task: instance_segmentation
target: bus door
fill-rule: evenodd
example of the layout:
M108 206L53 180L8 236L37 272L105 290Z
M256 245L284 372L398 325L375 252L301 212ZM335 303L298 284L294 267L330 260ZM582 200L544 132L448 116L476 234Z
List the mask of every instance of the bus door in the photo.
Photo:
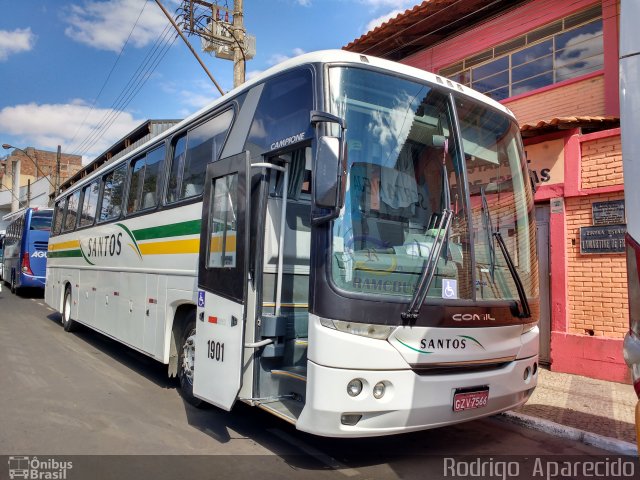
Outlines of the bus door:
M295 421L303 408L306 396L308 329L309 310L308 305L311 242L311 146L301 146L268 158L268 163L279 167L270 168L264 215L264 239L262 251L262 266L260 314L256 331L256 342L266 344L255 352L257 396L268 400L262 407Z
M241 383L248 274L248 233L249 207L248 197L250 190L248 185L249 151L208 164L204 190L199 262L196 331L193 390L195 396L226 410L231 409L238 395Z

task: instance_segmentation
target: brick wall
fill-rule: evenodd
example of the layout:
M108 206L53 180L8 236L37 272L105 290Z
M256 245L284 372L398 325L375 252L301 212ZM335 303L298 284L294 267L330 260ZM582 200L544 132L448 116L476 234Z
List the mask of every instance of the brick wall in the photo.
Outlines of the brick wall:
M6 174L4 174L4 170L0 170L1 179L3 184L6 188L11 188L13 171L12 167L13 160L20 159L21 185L26 185L29 178L32 182L37 176L50 175L51 181L55 181L57 152L40 150L28 146L25 150L29 156L38 163L38 168L41 173L37 175L36 167L33 161L28 158L22 151L15 150L7 157ZM78 155L71 155L62 153L60 163L60 183L62 183L76 173L82 168L82 157Z
M568 333L622 339L628 330L628 303L625 254L580 255L580 227L592 225L592 203L623 199L623 192L615 193L569 198L565 199L566 217L566 233L568 292Z
M512 110L520 124L532 123L557 117L572 116L594 116L605 115L605 99L604 90L605 84L603 74L579 81L571 82L563 86L551 88L536 94L525 96L518 99L503 102L503 104Z
M581 164L581 188L588 189L623 184L623 173L621 143L620 135L617 135L590 141L586 141L581 144L582 153Z

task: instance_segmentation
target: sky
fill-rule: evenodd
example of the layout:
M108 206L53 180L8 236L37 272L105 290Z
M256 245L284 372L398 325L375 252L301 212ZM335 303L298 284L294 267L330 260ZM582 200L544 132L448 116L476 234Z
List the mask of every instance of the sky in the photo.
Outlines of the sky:
M206 74L174 31L166 29L169 23L154 0L0 0L0 143L55 151L60 144L63 152L83 155L86 164L147 119L181 119L205 106L220 96ZM248 79L285 59L307 52L342 47L378 25L420 2L416 0L244 0L244 17L247 33L256 36L256 55L246 65ZM233 85L233 62L216 58L200 50L200 38L193 36L189 39L223 90L231 90ZM180 6L181 0L161 0L168 11L175 12ZM218 0L219 5L233 8L233 1ZM9 152L0 149L0 159Z

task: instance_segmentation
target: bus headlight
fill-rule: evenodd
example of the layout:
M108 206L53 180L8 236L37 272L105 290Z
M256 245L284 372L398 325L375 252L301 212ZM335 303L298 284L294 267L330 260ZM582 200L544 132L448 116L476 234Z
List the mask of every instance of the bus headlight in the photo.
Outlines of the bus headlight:
M386 340L396 327L392 326L359 323L337 320L321 319L321 324L326 327L338 330L342 332L375 339Z
M384 382L379 382L374 386L373 390L373 394L374 398L379 399L383 397L385 393L386 389L386 386Z
M358 379L353 379L348 383L347 388L347 392L351 397L355 397L359 395L361 393L363 386L362 381Z

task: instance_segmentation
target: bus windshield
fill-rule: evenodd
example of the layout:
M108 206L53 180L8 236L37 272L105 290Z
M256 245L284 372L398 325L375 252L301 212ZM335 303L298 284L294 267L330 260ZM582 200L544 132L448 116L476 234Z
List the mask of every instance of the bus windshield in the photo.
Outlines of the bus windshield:
M33 212L31 219L30 226L30 230L47 231L51 231L52 217L52 211L46 210L48 211L37 212Z
M435 241L441 217L448 208L453 214L448 230L439 232L445 237L427 297L450 299L518 299L514 281L499 250L494 243L494 232L500 231L528 294L536 294L535 267L529 260L535 246L534 231L529 219L532 197L526 179L517 125L504 114L496 112L478 102L459 100L455 106L457 115L461 118L462 149L456 143L454 112L448 95L428 85L363 69L334 66L329 73L332 112L346 119L348 173L344 207L332 230L331 274L336 287L353 293L412 297ZM465 189L464 171L471 172ZM482 197L492 207L483 209ZM477 260L472 264L472 250Z

